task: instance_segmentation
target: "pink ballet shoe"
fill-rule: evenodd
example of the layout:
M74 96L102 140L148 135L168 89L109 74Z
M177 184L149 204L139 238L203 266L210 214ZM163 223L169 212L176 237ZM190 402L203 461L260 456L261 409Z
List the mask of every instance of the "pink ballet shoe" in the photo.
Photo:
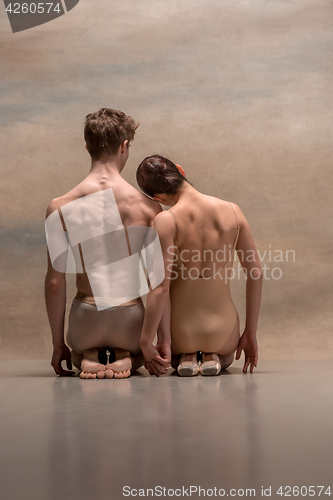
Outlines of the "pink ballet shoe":
M214 376L218 374L221 370L221 365L220 360L218 354L214 353L212 353L212 360L206 361L206 357L205 353L202 353L202 364L201 364L199 369L200 373L204 376Z
M185 377L196 376L199 372L199 368L196 353L194 357L195 361L186 361L186 354L182 354L180 358L180 360L179 364L177 368L177 371L179 375Z

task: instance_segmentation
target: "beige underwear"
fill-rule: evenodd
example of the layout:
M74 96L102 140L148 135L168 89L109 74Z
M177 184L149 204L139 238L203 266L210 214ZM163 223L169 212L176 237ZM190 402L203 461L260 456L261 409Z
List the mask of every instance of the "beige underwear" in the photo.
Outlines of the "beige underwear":
M75 297L70 310L67 336L66 340L69 347L81 355L84 350L94 348L107 348L111 349L118 348L130 351L131 354L136 354L141 351L139 345L144 316L144 307L141 300L133 304L108 308L98 311L96 305L85 302Z
M189 353L200 351L208 353L213 352L219 352L227 342L237 321L237 312L230 293L230 282L228 270L233 267L234 252L239 234L239 225L235 209L231 203L235 213L237 229L229 260L212 275L208 277L199 277L195 279L190 279L190 272L182 260L177 241L177 224L171 209L169 212L173 219L176 227L175 244L176 252L173 270L177 272L177 279L171 279L170 289L171 303L171 335L174 354Z

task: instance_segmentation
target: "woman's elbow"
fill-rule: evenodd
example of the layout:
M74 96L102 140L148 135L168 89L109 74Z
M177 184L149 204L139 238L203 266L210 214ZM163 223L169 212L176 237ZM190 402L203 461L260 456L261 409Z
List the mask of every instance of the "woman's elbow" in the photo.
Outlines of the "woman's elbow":
M248 274L248 278L249 278L254 281L261 282L263 278L263 275L261 267L259 266L260 267L255 267L251 268Z
M168 295L169 293L169 287L167 283L161 283L159 286L154 289L155 294L158 295L163 296L163 297Z

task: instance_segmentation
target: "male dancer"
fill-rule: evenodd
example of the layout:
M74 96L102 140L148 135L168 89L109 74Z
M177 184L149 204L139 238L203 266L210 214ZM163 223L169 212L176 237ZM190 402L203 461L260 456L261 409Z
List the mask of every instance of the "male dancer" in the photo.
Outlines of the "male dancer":
M82 262L82 271L76 273L77 294L73 302L70 314L67 341L72 350L67 347L64 337L64 325L66 301L66 279L64 269L60 270L52 265L48 250L48 268L45 281L45 299L53 340L53 354L51 363L57 375L64 376L73 375L72 363L81 370L80 378L126 378L144 362L139 344L144 312L141 297L133 298L114 307L98 310L91 284L85 267L81 244L77 246ZM103 108L87 116L84 131L86 147L92 159L91 170L84 180L73 189L64 195L51 201L47 208L46 219L52 214L60 218L63 229L72 237L67 226L72 218L66 219L65 212L71 202L88 199L89 195L97 194L97 206L103 198L98 199L101 191L110 190L123 226L125 231L130 226L151 226L155 217L161 210L161 206L138 191L122 178L120 174L124 167L129 156L129 147L138 126L133 119L122 112L107 108ZM170 311L167 307L158 330L157 352L155 359L145 365L150 374L162 375L170 364ZM111 347L115 354L115 361L106 365L99 362L99 352ZM68 370L62 369L61 361L65 359ZM104 243L106 238L102 235L103 240L94 240Z

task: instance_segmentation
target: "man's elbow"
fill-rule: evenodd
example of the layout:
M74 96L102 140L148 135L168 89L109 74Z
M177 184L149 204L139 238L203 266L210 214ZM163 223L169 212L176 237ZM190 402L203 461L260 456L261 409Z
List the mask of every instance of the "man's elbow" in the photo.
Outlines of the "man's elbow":
M50 277L46 276L45 283L45 292L51 294L55 294L59 292L64 286L66 282L65 281L65 274L64 277L59 278L57 277Z

